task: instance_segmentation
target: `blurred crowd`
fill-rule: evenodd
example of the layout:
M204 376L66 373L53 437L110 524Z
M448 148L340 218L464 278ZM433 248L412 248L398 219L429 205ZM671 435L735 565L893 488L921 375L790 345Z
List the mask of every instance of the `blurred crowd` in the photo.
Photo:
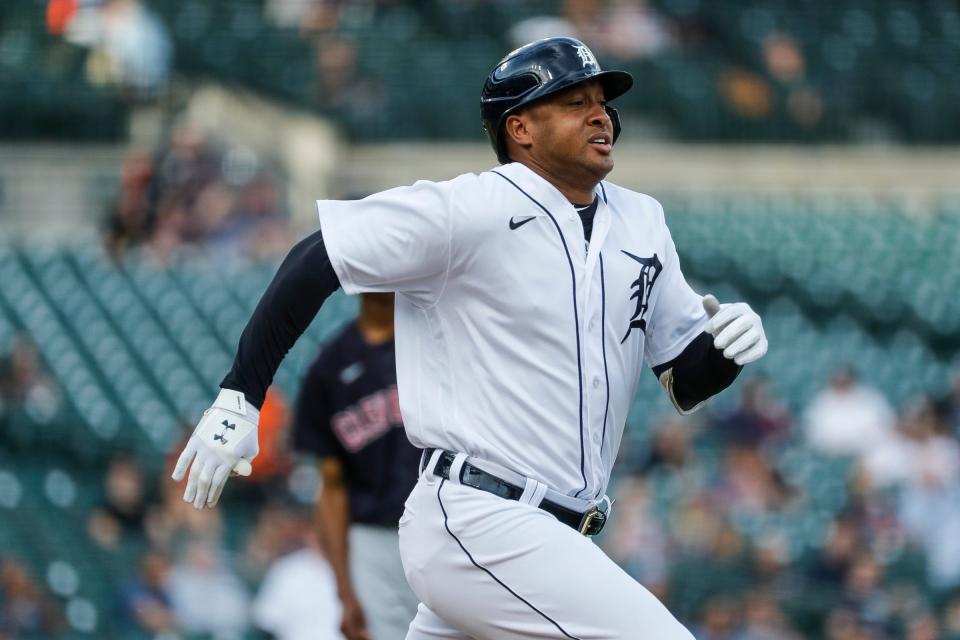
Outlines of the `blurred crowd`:
M820 637L830 640L960 639L960 544L956 535L960 514L960 453L957 411L960 404L960 378L950 394L920 398L898 413L879 391L861 382L851 368L839 369L802 412L790 413L763 377L743 381L739 403L728 409L708 411L689 420L666 419L655 426L649 443L624 447L619 481L613 529L605 541L609 554L687 620L699 640L785 640Z
M826 106L821 83L811 76L804 47L796 36L783 28L776 28L771 15L753 16L744 18L748 47L736 55L723 54L724 40L719 27L695 12L666 16L647 0L567 0L555 3L553 12L525 17L508 24L502 52L544 37L571 36L584 41L607 66L626 66L643 75L648 71L637 64L663 56L681 56L685 53L715 55L723 62L699 69L705 86L693 86L695 77L675 79L682 93L713 93L726 113L758 131L775 122L791 136L819 133ZM351 125L373 122L392 98L386 81L359 63L363 52L351 34L358 22L376 23L378 17L418 9L397 1L350 3L337 0L272 0L265 5L268 18L280 28L296 27L315 50L315 104ZM489 7L490 13L508 16L512 13L503 0L448 2L447 12L464 11L484 15L483 6ZM423 21L428 21L429 7L421 7Z
M373 53L362 48L369 45L357 35L385 20L396 29L425 29L438 38L456 38L456 19L432 25L437 15L470 14L482 19L502 42L500 52L546 36L568 35L584 40L607 65L632 65L661 56L686 52L698 55L724 46L719 27L695 12L667 16L646 0L567 0L553 4L549 12L510 20L512 6L502 0L480 0L417 4L393 0L346 2L342 0L268 0L255 21L259 26L297 35L309 60L302 88L285 91L338 120L352 133L371 127L380 133L390 126L388 112L398 108L405 98L394 94L398 79L381 77L375 65L361 63ZM162 98L172 79L174 42L169 29L188 29L182 17L173 25L166 24L141 0L49 0L47 30L89 50L85 65L87 79L96 85L117 85L123 94L138 102ZM748 27L752 50L721 56L722 64L703 67L713 88L687 88L717 94L725 111L745 124L786 123L794 132L817 132L826 109L821 84L811 77L806 52L794 33L774 27L772 16L751 18L756 25ZM184 14L202 23L206 18L201 14Z
M106 219L106 242L109 253L119 260L129 249L144 248L161 263L167 263L178 249L202 247L225 259L243 258L261 260L287 252L292 241L289 225L289 215L281 182L263 167L254 151L241 147L223 149L199 129L187 123L179 123L171 129L166 144L151 154L133 153L124 160L119 188Z
M89 506L69 513L64 528L73 530L72 552L61 557L82 558L97 574L77 575L83 566L72 566L61 559L28 557L20 547L0 547L0 639L73 637L74 632L97 630L96 637L145 637L171 639L189 637L241 638L255 634L259 637L339 639L339 609L333 575L320 552L313 533L311 500L317 484L309 462L293 471L285 437L289 416L283 394L271 389L261 412L261 449L255 478L233 482L232 508L199 512L181 499L184 487L170 480L174 460L171 456L155 472L157 461L139 459L127 451L113 452L101 473L74 472L87 481L100 483L80 491L95 496ZM43 383L40 375L27 382L21 365L22 355L0 360L0 399L10 412L29 400L20 390ZM105 590L97 624L82 622L72 610L78 585L85 584L87 596ZM0 434L6 425L6 415L0 412ZM41 530L34 534L42 539L48 535ZM63 572L70 584L63 587Z
M949 640L960 637L960 415L960 374L952 388L919 398L899 411L849 367L836 370L803 410L792 411L763 376L740 381L737 395L688 418L664 417L639 436L628 431L611 492L616 501L610 527L598 541L617 562L666 602L701 640L792 640L819 636L828 640ZM111 626L172 638L182 633L228 638L264 632L278 638L338 638L339 608L333 576L316 542L312 506L318 479L312 461L294 460L288 451L288 412L282 395L273 390L267 404L256 475L233 481L222 509L198 512L181 500L182 487L169 480L170 459L158 473L148 472L144 461L123 452L113 455L102 474L102 486L78 533L111 578ZM14 638L21 632L56 638L66 632L65 616L58 598L25 561L7 551L0 554L0 638ZM48 383L23 346L0 364L0 399L8 411Z
M339 120L354 135L369 127L381 134L395 124L389 118L416 95L395 95L412 87L402 78L385 78L370 60L383 55L369 49L376 40L358 34L390 25L400 40L407 29L411 37L419 30L441 42L456 39L460 23L482 21L489 31L490 41L501 41L480 67L488 69L510 49L544 37L571 36L584 41L607 66L625 66L644 78L651 70L640 63L664 57L707 56L718 59L718 64L698 66L697 72L671 79L681 98L693 100L715 95L724 112L749 130L761 134L769 125L779 126L788 137L819 134L826 107L822 83L811 75L803 44L786 28L775 28L772 16L753 17L757 24L748 28L746 50L728 53L720 27L696 12L667 16L647 0L568 0L538 5L551 10L532 16L529 9L519 13L505 0L458 0L442 2L411 3L395 0L348 2L341 0L270 0L264 4L264 18L276 29L296 32L310 50L312 82L307 103ZM480 86L482 78L479 74L472 84ZM463 123L454 123L455 130L464 130Z
M102 127L95 114L108 108L120 114L132 105L162 105L180 89L209 81L238 86L332 117L348 135L365 139L436 137L478 140L475 99L484 75L498 58L517 45L545 36L570 35L586 41L605 65L625 67L643 81L645 92L621 97L619 104L646 136L675 139L757 141L941 142L959 139L953 108L958 84L960 12L954 3L852 2L821 12L800 3L740 3L724 6L690 0L579 0L515 2L511 0L214 0L192 4L170 0L47 0L46 33L17 33L0 52L0 67L9 64L23 72L18 82L31 87L33 66L55 71L56 95L69 95L85 84L93 108L70 104L76 115ZM53 106L38 94L23 103L47 109ZM27 112L15 112L27 127L41 127ZM105 129L100 135L121 135L122 127Z

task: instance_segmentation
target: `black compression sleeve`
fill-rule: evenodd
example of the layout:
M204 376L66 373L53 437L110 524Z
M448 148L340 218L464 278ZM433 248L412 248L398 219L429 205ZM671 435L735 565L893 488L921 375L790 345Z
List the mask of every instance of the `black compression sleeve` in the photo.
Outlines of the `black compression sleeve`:
M658 377L666 370L673 368L673 394L680 408L686 411L728 387L736 378L743 367L724 357L721 350L714 348L712 335L704 331L691 342L680 355L668 362L653 368L654 372Z
M327 297L339 288L340 284L330 262L321 233L317 231L294 246L284 260L256 307L241 336L237 353L231 369L221 383L221 387L243 392L247 401L259 409L263 403L265 394L282 359L309 325Z

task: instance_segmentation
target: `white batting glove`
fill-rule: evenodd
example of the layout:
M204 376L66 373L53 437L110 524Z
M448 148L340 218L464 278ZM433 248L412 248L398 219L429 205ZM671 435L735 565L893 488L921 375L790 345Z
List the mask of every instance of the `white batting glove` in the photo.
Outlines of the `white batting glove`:
M213 507L219 499L230 472L248 477L252 471L251 462L259 452L257 432L259 412L255 407L248 405L242 392L222 388L211 408L206 410L179 458L171 477L176 481L181 481L189 468L189 475L183 499L193 504L196 509L201 510L206 506Z
M703 299L702 304L709 318L706 329L714 338L714 347L723 351L724 358L732 359L737 365L744 365L756 361L767 352L768 344L759 315L747 303L720 304L713 295L707 294Z

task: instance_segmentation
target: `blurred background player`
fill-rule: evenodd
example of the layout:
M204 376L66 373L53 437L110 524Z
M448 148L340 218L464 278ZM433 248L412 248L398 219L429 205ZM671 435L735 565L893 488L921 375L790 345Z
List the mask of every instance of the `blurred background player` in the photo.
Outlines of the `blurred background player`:
M362 295L359 316L327 344L309 368L298 398L293 436L294 448L318 457L322 484L317 503L317 528L336 576L338 592L343 606L342 631L348 640L390 640L404 637L409 623L416 614L417 600L406 583L398 549L397 525L405 500L415 483L420 451L410 444L404 431L398 403L394 341L393 294L371 293Z

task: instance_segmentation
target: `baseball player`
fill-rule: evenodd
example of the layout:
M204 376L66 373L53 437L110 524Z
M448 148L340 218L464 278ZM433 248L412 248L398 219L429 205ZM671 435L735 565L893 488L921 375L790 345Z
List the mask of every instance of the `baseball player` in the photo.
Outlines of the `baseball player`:
M418 601L406 583L399 554L396 524L403 511L404 501L417 480L417 465L422 452L410 444L404 432L398 400L394 343L393 293L364 293L361 298L360 315L325 346L308 371L299 395L293 429L293 447L319 457L322 483L317 509L321 538L335 574L343 612L341 628L347 640L386 640L403 638L408 625L415 615Z
M502 640L541 638L687 640L693 637L652 594L621 570L591 540L611 514L605 492L637 382L646 361L680 413L690 412L732 382L743 365L761 357L768 347L760 319L745 303L723 304L694 292L686 283L658 201L604 180L613 166L612 150L621 128L618 114L608 103L632 88L633 78L623 71L603 71L586 45L567 37L534 42L507 55L489 74L481 94L481 118L501 165L493 169L439 183L423 181L351 202L319 201L320 230L293 248L258 305L241 338L237 357L211 410L203 417L174 470L176 480L190 471L184 498L199 508L216 504L231 469L248 474L257 451L257 409L282 357L313 318L323 299L340 285L348 293L395 290L396 353L400 405L408 438L424 451L418 479L399 522L400 551L407 580L421 602L406 638Z

